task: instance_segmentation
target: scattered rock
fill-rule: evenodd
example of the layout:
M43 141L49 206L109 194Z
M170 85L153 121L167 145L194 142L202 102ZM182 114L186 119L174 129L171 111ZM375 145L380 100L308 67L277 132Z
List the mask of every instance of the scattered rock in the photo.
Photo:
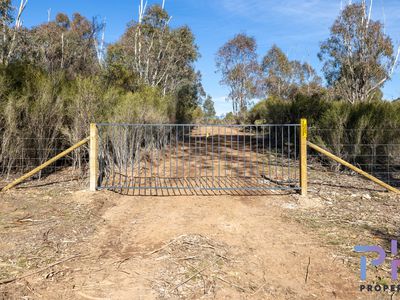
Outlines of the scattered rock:
M364 199L368 199L368 200L372 199L371 195L367 194L365 194L361 197Z

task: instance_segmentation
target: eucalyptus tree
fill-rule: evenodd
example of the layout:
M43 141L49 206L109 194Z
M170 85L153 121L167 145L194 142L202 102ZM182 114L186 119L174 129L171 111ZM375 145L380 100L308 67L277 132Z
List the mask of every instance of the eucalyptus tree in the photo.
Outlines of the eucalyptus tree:
M66 73L70 77L75 77L78 75L89 75L94 74L99 70L97 46L102 24L98 24L95 20L90 21L78 13L74 13L71 19L63 13L59 13L56 17L54 21L48 22L33 28L30 33L30 49L26 49L25 54L30 61L38 64L50 73L61 71Z
M239 34L230 40L220 48L216 56L216 63L217 69L222 75L221 84L228 86L230 90L229 94L229 98L232 102L233 107L233 111L236 115L240 114L241 115L246 111L249 103L258 93L257 84L259 79L260 71L259 65L257 59L257 45L255 39L244 34Z
M290 80L292 72L290 62L288 58L279 47L274 44L264 57L262 63L262 69L264 77L263 83L265 93L271 96L276 96L285 99L289 97L290 91Z
M211 96L208 95L205 100L203 104L204 117L208 119L212 119L216 117L216 113L214 105L214 101L213 101Z
M0 33L1 37L0 40L1 50L0 55L1 55L0 59L3 65L4 64L5 64L7 56L7 51L9 39L9 33L8 35L9 27L10 25L13 20L12 11L11 0L1 0L0 3Z
M338 97L353 104L359 102L369 101L376 98L380 95L380 90L391 77L396 67L399 54L399 50L395 53L393 43L391 39L384 31L384 26L381 22L372 20L371 17L372 7L368 9L365 0L352 4L345 7L331 28L329 38L321 44L321 50L319 54L319 58L324 64L323 69L328 85L333 88Z
M107 63L111 71L132 73L137 77L140 83L155 87L159 87L164 94L177 91L183 86L196 81L196 73L194 67L194 63L197 59L199 55L194 36L190 29L186 26L175 28L171 28L170 23L171 18L165 10L159 5L154 5L144 10L141 8L138 21L133 21L128 27L121 39L116 43L110 46L108 50L108 58Z
M283 51L277 46L274 44L264 57L261 66L263 74L262 85L264 94L277 97L283 99L293 99L296 94L300 92L301 94L311 95L317 92L321 89L321 80L316 73L312 66L307 63L303 63L296 60L291 61Z
M21 0L16 16L14 16L15 11L12 5L12 0L0 0L0 62L4 65L8 65L10 61L14 59L15 53L17 49L19 39L19 35L22 30L22 15L25 9L27 4L27 0ZM14 21L14 25L12 24Z

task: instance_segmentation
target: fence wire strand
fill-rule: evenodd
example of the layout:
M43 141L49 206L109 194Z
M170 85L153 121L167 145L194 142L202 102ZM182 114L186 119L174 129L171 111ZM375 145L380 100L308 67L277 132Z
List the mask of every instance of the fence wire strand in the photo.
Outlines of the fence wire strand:
M400 187L400 129L332 129L310 128L309 133L310 140L316 144L326 149L342 159L367 172L388 184L395 187ZM308 156L310 163L317 167L334 171L351 172L339 164L328 159L313 151L309 151Z
M136 190L143 194L158 194L166 192L177 194L189 191L209 191L217 193L221 191L230 191L234 193L242 191L251 191L255 193L270 190L295 190L299 188L299 124L247 125L229 125L155 124L151 125L137 124L98 124L99 134L99 146L100 188L116 190L122 192L129 190ZM309 128L309 140L393 186L400 187L400 129L366 129L358 130ZM49 138L9 137L3 136L0 129L0 182L4 183L38 166L71 146L71 138L60 136L53 136ZM88 147L84 146L39 173L33 179L40 179L54 173L71 167L82 175L87 170L88 156ZM308 154L309 164L316 168L344 172L351 172L342 166L310 150Z

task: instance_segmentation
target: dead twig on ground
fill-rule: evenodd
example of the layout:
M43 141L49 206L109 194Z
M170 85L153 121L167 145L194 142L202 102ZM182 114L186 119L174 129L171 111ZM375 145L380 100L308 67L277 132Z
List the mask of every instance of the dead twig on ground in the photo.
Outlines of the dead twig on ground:
M23 279L42 272L50 268L55 266L66 262L79 257L83 257L84 255L79 254L67 258L49 265L45 267L40 269L26 274L21 276L16 277L3 280L0 281L0 285L7 284Z
M174 243L175 242L181 238L185 236L186 235L182 235L174 239L160 248L157 249L147 254L148 255L152 255L158 252L163 250Z
M253 296L255 295L262 290L267 283L264 283L258 288L257 289L253 294L250 295Z
M110 300L110 298L102 298L94 297L87 295L82 292L76 292L76 294L85 299L94 300Z
M247 290L242 287L239 286L223 278L216 276L215 278L220 280L225 283L230 285L231 286L232 286L242 291L242 292L246 292Z
M309 257L308 263L306 271L305 280L305 284L307 284L309 273L309 269L311 261L311 257Z

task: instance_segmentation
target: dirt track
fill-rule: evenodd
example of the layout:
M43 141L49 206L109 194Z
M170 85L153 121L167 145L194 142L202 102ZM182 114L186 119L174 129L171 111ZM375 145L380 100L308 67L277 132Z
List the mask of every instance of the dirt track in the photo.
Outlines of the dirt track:
M65 223L68 217L78 207L91 210L91 215L86 214L88 225L81 215L72 225L77 238L65 243L67 247L55 246L59 253L54 253L51 261L39 263L42 267L77 254L84 255L12 283L0 286L4 298L19 299L22 295L37 299L150 299L167 297L233 299L357 299L358 275L334 258L332 248L325 247L317 235L285 216L286 208L299 202L292 196L233 197L229 196L207 197L181 197L159 198L122 196L110 192L92 193L84 191L75 191L68 195L46 198L47 206L30 210L30 219L46 219L53 216ZM225 261L214 266L201 262L202 269L192 272L184 267L177 267L172 252L165 252L164 248L183 236L192 238L200 236L216 243L211 248L223 245ZM6 246L24 233L24 238L13 244L21 251L31 243L36 243L41 249L47 241L30 241L29 236L36 239L46 233L51 224L40 226L27 221L10 230L3 228L1 254L8 250ZM26 190L10 192L0 206L4 214L20 212L38 201L37 197L26 197ZM61 235L75 236L65 227L55 226L54 231L49 231L47 239L63 245ZM207 289L185 289L185 285L193 285L201 276ZM1 276L12 276L13 270L19 276L30 271L7 268L10 272ZM48 211L48 207L55 207L65 205L64 211ZM59 188L53 187L37 193L55 193ZM3 224L8 224L14 218L9 215L10 219L2 218ZM190 278L188 282L174 289L183 282L178 278ZM199 244L199 249L190 249L200 255L203 251ZM18 208L17 201L23 199L26 203ZM12 264L12 260L3 260L2 265ZM163 282L169 277L171 282ZM31 190L29 195L36 195Z
M233 264L226 279L249 292L244 292L223 282L217 282L215 291L208 296L229 297L252 296L256 298L272 297L276 299L296 298L301 299L309 299L316 295L316 299L334 297L335 293L342 296L353 288L347 283L352 276L340 265L333 263L328 253L321 248L315 246L316 241L288 220L282 219L278 205L283 199L274 197L253 199L247 198L222 197L215 198L193 197L184 199L144 199L118 198L119 204L105 213L107 224L91 241L91 245L98 245L91 250L91 257L102 257L105 268L87 282L88 273L74 276L75 285L94 285L94 288L81 287L81 292L91 296L115 299L128 298L133 295L149 296L150 292L149 283L170 267L169 261L158 260L158 255L147 255L180 235L198 234L227 245L230 253L238 262ZM312 260L308 283L304 284L309 256ZM127 259L118 269L114 263ZM107 283L106 287L101 285Z

